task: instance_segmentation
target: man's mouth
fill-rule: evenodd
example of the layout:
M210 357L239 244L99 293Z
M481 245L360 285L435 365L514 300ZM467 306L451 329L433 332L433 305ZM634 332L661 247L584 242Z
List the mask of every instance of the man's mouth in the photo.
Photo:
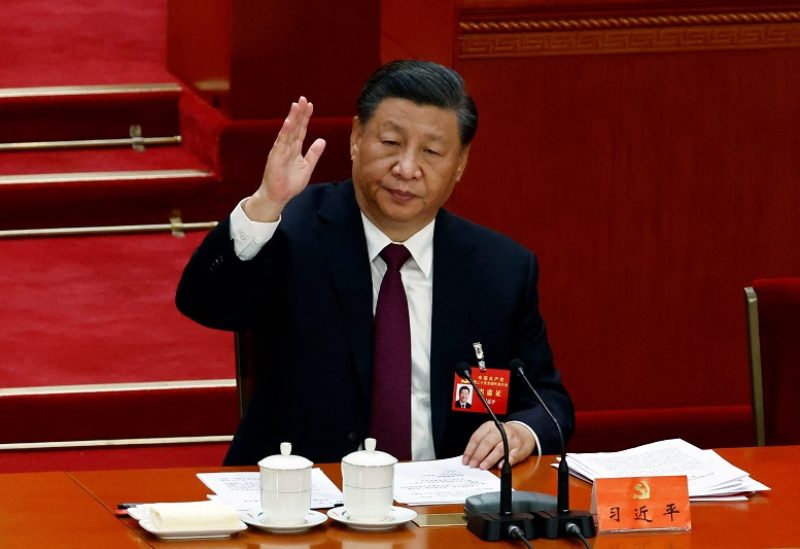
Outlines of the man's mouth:
M395 189L386 188L385 190L396 200L401 201L408 201L416 197L412 192Z

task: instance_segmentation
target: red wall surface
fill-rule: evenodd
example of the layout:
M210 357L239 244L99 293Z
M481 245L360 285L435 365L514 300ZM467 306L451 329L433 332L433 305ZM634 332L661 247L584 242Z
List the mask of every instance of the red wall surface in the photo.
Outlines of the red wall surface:
M465 1L459 16L459 31L453 63L466 79L482 116L467 173L449 204L452 209L513 236L537 252L540 259L542 305L558 363L579 410L748 405L750 399L742 288L755 278L800 273L800 154L800 13L774 2L696 2L692 12L666 9L675 2L594 2L592 8L552 2L491 2Z
M379 3L369 0L350 0L345 3L316 0L293 2L270 0L169 0L167 65L172 72L232 119L282 119L289 105L302 94L315 103L317 117L350 115L363 82L379 62Z

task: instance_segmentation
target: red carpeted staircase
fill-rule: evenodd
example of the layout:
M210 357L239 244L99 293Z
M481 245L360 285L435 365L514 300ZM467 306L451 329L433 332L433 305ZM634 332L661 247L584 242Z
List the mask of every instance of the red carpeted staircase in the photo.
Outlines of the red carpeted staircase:
M127 458L127 449L138 446L137 456L154 455L141 465L169 465L167 447L175 446L184 460L194 457L199 465L217 465L238 419L238 402L235 388L233 339L230 334L206 329L179 315L173 304L174 288L185 260L204 235L195 231L178 238L169 233L8 238L0 239L0 286L5 294L0 310L0 419L0 471L23 467L91 468L120 466Z
M166 1L158 0L136 2L63 0L35 2L8 0L0 24L0 289L6 297L0 304L0 319L5 327L0 344L0 471L39 469L79 469L127 466L218 465L238 417L232 335L200 328L176 313L172 300L180 269L203 234L181 237L185 222L212 222L231 210L217 165L218 116L165 71ZM36 231L93 226L91 236L43 236ZM107 236L96 235L122 228L125 232ZM157 224L167 229L159 235L152 232Z
M158 84L141 84L0 89L0 192L0 229L136 224L166 222L176 209L192 220L221 213L206 206L219 188L219 180L212 166L189 149L181 136L179 104L183 90L176 82Z
M210 226L257 186L268 150L282 124L283 119L229 119L169 73L166 68L167 0L73 0L5 0L0 28L0 290L14 298L0 301L0 320L6 328L0 336L0 470L105 468L127 466L218 465L238 419L232 334L205 329L178 315L172 301L180 271L203 232L169 235ZM315 180L344 179L349 172L348 138L352 117L314 117L308 134L328 140L326 152L315 171Z

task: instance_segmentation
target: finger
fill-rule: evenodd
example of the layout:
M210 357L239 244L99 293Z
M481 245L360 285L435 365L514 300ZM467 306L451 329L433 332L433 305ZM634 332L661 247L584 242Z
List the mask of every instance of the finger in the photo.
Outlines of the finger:
M491 450L484 458L479 464L479 468L483 470L487 470L495 465L504 458L504 452L502 442L499 442L493 446Z
M489 431L488 427L489 421L480 426L473 434L470 438L464 452L462 459L462 465L470 465L471 462L481 442ZM477 465L477 460L473 466L473 467Z
M513 466L527 458L531 451L528 447L528 443L526 439L527 432L512 423L505 423L504 426L507 435L509 448L509 465ZM501 442L499 446L501 457L497 463L498 468L502 467L505 458Z
M525 427L512 423L506 424L508 434L510 450L509 453L511 455L509 462L512 466L527 459L536 447L535 439L531 433Z
M305 160L307 163L310 171L313 171L326 146L326 141L320 138L315 140L309 148L305 156Z
M473 433L473 437L470 438L462 456L462 465L469 465L471 458L473 454L478 445L478 441L474 440L475 436Z
M485 468L485 463L487 459L496 449L499 444L502 449L501 438L498 433L487 428L488 433L484 431L483 436L479 441L477 447L470 458L468 466L473 467L478 467ZM502 451L501 449L499 457L495 457L490 466L494 464L502 455Z
M301 96L298 101L298 105L296 121L297 126L293 136L296 141L299 141L300 147L306 136L308 124L313 113L313 104L307 101L305 97Z
M520 460L519 456L519 452L517 448L509 448L509 465L512 466L516 465ZM497 467L498 469L502 468L505 459L503 456L497 463Z
M273 145L273 151L283 151L294 139L293 135L296 130L296 123L297 111L299 107L298 103L292 103L289 112L284 120Z

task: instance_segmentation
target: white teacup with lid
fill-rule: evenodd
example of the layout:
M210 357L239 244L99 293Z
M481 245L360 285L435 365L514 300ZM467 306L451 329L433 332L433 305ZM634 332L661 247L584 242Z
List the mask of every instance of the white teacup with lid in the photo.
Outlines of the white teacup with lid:
M301 456L291 454L292 444L284 441L280 446L280 454L268 456L259 461L261 492L261 504L265 522L269 524L282 525L286 526L303 524L311 504L311 473L313 462Z
M391 509L393 500L394 466L398 460L390 454L376 450L376 440L372 438L367 438L364 443L364 450L353 452L344 457L342 461L343 491L344 507L351 520L362 522L380 521L386 517Z

